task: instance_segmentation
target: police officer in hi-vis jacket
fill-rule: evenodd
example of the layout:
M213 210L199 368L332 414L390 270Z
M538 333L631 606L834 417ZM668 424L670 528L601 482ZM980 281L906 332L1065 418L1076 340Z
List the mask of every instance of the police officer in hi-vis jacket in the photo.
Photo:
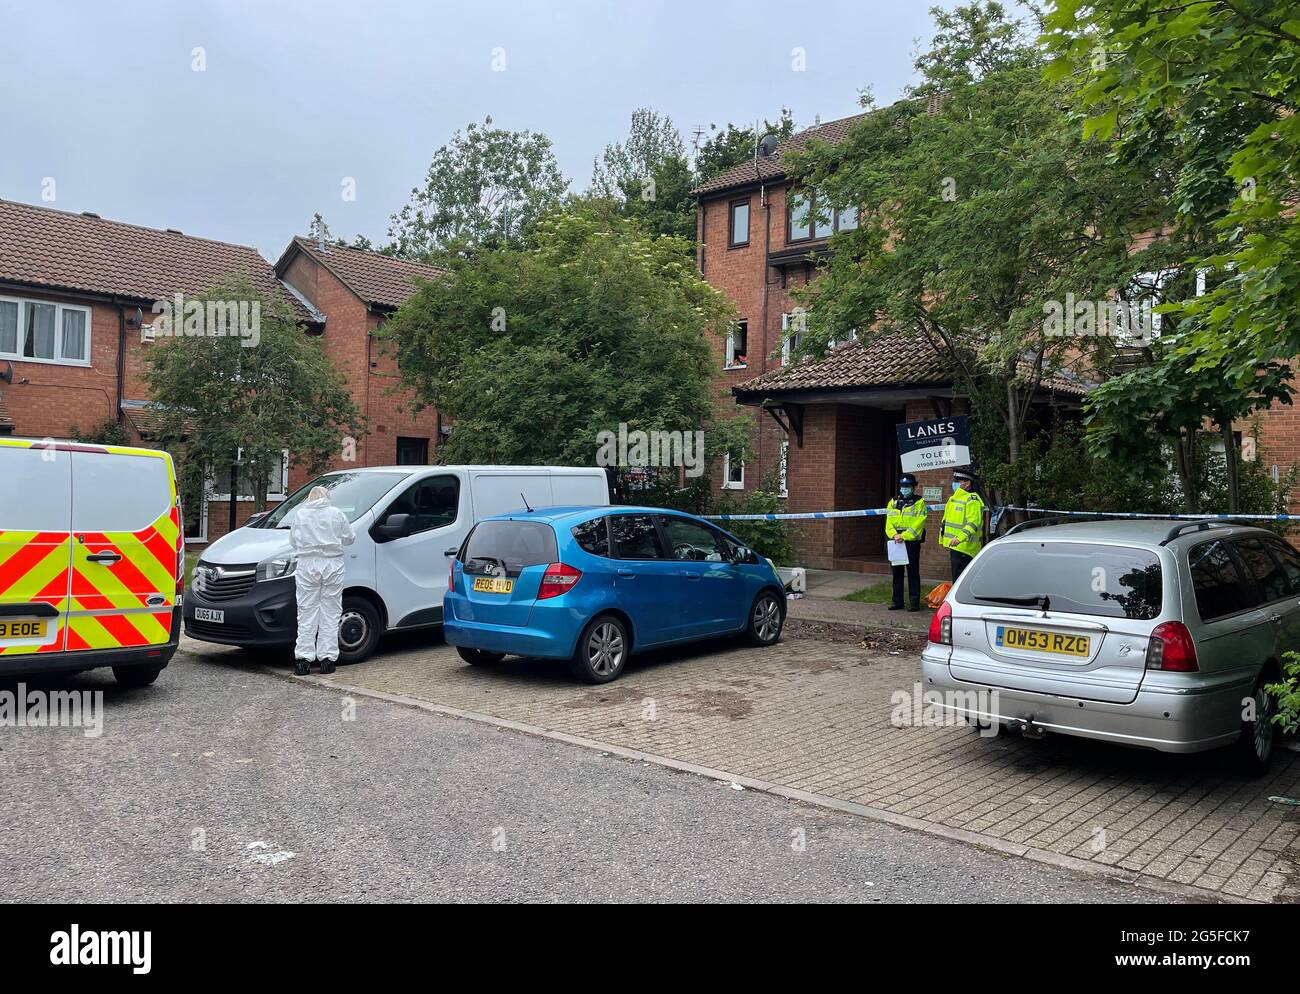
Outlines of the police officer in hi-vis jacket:
M953 491L945 506L940 545L950 551L952 579L954 583L965 568L982 547L985 509L984 501L974 489L975 481L971 473L957 469L953 474L952 486Z
M924 498L915 496L917 481L911 474L905 474L900 478L898 495L887 502L886 509L885 535L889 541L900 541L906 546L907 564L892 566L893 592L890 610L903 609L904 572L906 572L909 599L907 611L918 611L920 603L920 584L919 563L921 547L924 540L927 509Z

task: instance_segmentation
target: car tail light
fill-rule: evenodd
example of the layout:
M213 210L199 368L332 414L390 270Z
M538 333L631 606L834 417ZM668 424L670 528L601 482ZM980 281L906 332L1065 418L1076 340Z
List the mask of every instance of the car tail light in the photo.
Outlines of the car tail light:
M569 591L578 581L582 575L580 571L563 563L553 563L548 565L542 577L537 599L544 599L561 595Z
M449 569L448 590L454 592L455 590L455 574L456 558L452 557L450 560Z
M1181 672L1195 672L1199 670L1195 645L1189 629L1181 622L1172 621L1160 624L1152 632L1148 649L1146 665L1148 669Z
M950 604L946 601L941 604L931 621L928 636L928 641L935 644L952 645L952 612Z

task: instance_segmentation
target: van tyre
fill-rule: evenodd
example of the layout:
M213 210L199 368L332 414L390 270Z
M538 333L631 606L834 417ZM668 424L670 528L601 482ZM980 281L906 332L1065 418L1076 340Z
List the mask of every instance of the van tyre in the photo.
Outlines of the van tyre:
M464 661L472 665L489 665L501 662L506 654L464 647L457 647L457 652Z
M339 649L338 663L344 665L360 662L370 656L377 646L382 632L382 622L378 611L370 601L362 596L344 596L340 616Z
M127 688L140 688L153 684L163 669L163 666L134 666L118 667L114 666L112 670L116 682L120 685Z
M594 619L587 625L579 639L570 666L575 676L588 683L596 684L607 683L617 678L623 672L630 649L630 640L625 627L619 619L611 615L603 615Z
M745 638L753 646L768 646L774 644L779 640L785 619L785 601L772 591L763 591L756 598L751 608Z
M1238 762L1243 771L1249 776L1261 776L1269 769L1278 735L1278 726L1272 720L1275 713L1275 700L1264 688L1271 681L1267 671L1260 675L1253 691L1254 709L1254 721L1243 720L1240 737L1236 746Z

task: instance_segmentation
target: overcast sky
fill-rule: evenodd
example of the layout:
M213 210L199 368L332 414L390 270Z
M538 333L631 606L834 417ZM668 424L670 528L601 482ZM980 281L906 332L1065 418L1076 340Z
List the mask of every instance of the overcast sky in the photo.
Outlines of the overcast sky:
M305 232L314 212L322 212L336 235L386 240L387 221L423 176L433 151L467 123L490 115L501 128L544 131L575 191L588 186L593 156L625 135L631 111L645 105L670 115L689 143L694 127L755 121L788 105L800 127L856 113L859 89L870 86L880 104L895 99L910 80L916 43L930 37L929 3L922 0L830 0L804 5L764 0L667 2L619 0L475 0L457 3L212 0L183 5L173 0L24 4L6 0L0 39L0 198L40 204L53 179L54 207L251 245L273 260L293 234ZM342 199L346 177L355 178L356 201ZM805 51L805 71L792 69L796 47ZM493 71L495 49L504 49L505 71Z

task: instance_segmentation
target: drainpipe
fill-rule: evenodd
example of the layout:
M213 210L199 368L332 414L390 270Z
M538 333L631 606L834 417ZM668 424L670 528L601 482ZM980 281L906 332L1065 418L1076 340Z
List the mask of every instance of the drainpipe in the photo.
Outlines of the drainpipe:
M760 185L760 205L764 211L764 255L762 261L763 285L763 295L761 311L762 333L765 344L768 327L769 301L769 265L768 260L770 249L770 217L771 205L766 195L766 183ZM761 482L764 478L763 471L764 465L761 427L758 436L758 478ZM768 355L767 351L763 349L761 362L760 375L765 374Z
M119 330L117 360L116 365L116 401L114 416L119 425L125 426L125 417L122 407L124 396L125 363L126 334L124 305L118 297L114 296L113 300L117 307L119 319Z

